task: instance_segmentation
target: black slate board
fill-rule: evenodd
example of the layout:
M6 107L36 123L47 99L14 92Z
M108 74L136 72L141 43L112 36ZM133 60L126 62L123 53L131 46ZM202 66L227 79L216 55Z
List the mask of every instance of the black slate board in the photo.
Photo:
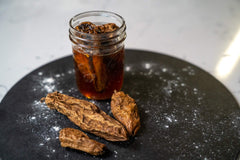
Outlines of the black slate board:
M187 62L165 55L146 51L134 50L126 50L125 67L125 73L123 90L136 100L140 113L142 126L136 137L132 138L127 142L109 142L91 134L87 134L92 138L106 144L109 149L105 155L99 157L95 157L79 151L61 147L58 138L58 132L61 128L70 127L80 129L71 122L63 115L47 108L45 104L41 104L39 100L49 92L56 90L74 97L86 99L77 91L75 82L72 57L68 56L45 65L37 69L26 76L13 87L2 100L0 107L0 160L6 160L59 159L107 159L159 159L163 160L190 159L201 159L205 160L216 159L221 160L234 159L240 148L240 110L237 103L229 91L218 81L206 72ZM106 112L111 115L109 101L98 101L88 100L95 103Z

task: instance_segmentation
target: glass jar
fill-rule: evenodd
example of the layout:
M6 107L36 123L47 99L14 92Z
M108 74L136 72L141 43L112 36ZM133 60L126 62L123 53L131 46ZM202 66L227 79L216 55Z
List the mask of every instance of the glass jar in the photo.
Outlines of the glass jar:
M124 19L119 15L112 12L104 11L91 11L87 12L81 13L73 17L70 21L69 37L72 43L72 49L75 69L75 73L76 81L79 91L86 97L91 99L102 100L111 98L114 91L115 90L119 91L121 89L123 82L124 68L124 41L126 37L126 27ZM97 25L101 25L109 23L115 23L118 27L117 29L111 32L96 34L85 33L78 30L77 31L76 27L83 22L91 22Z

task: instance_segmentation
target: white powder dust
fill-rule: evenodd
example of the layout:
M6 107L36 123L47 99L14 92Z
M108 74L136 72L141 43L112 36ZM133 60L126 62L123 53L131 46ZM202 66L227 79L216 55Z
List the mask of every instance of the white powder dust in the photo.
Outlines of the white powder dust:
M167 68L162 68L162 72L167 72Z
M60 127L58 126L54 126L51 128L53 128L55 132L56 130L56 132L60 130Z
M51 143L57 141L58 141L58 133L61 129L60 125L58 124L58 120L60 115L56 114L55 111L52 110L47 107L46 104L40 102L40 100L34 100L30 106L30 108L32 111L32 115L29 115L25 117L21 117L21 119L17 120L17 123L21 123L30 126L30 128L25 128L25 129L30 131L34 135L36 136L36 143L34 143L40 147L44 147L46 151L46 156L52 157L50 155L55 154L56 150L55 148L52 148ZM54 82L50 79L45 80L50 83Z
M172 122L172 119L170 117L166 117L166 119L170 122Z
M187 66L187 67L182 68L182 71L188 73L188 75L194 76L195 75L195 71L191 66Z
M149 113L150 111L149 110L145 110L145 113Z
M169 128L169 125L164 125L165 128Z
M58 78L62 76L60 74L56 74L55 77Z
M145 63L144 65L146 69L150 69L151 68L151 64L149 63Z
M126 70L127 72L131 71L131 67L130 66L126 66L125 68L125 72Z
M56 86L60 86L61 85L60 82L66 75L70 75L73 76L74 70L75 69L69 69L66 74L64 73L57 73L53 75L49 76L49 75L46 76L44 72L38 72L36 77L35 75L33 79L33 80L37 82L33 89L33 91L38 91L40 90L48 93L53 92L58 90L60 92L61 90Z
M17 120L17 123L22 123L26 125L27 126L31 126L28 128L24 128L36 136L36 142L35 144L45 150L46 153L45 156L50 158L51 157L55 154L57 153L56 148L52 148L52 143L59 143L59 138L58 136L59 132L62 128L60 124L61 123L59 120L61 116L61 114L57 114L54 110L49 109L45 103L41 103L39 98L38 100L33 100L29 107L31 110L31 115L24 116L20 117L21 118ZM35 84L33 87L33 91L36 92L41 92L46 94L52 92L56 91L63 92L59 86L61 86L64 81L64 76L70 75L73 76L74 70L72 69L67 71L67 73L57 73L50 76L48 75L43 71L38 72L34 77L33 75L33 82L34 80ZM66 95L73 92L77 92L79 90L76 88L70 88L66 91L64 91ZM65 156L67 158L68 156L68 152Z
M55 80L55 78L54 80L51 76L50 78L44 78L42 82L44 84L53 84Z

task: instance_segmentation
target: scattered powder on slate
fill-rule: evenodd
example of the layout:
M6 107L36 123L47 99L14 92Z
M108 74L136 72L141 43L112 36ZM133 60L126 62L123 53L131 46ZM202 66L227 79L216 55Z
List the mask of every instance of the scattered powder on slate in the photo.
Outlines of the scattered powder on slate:
M61 119L61 115L56 113L55 111L48 108L45 103L41 103L39 98L39 100L33 100L32 104L30 106L32 110L32 114L27 116L28 117L20 117L22 118L16 122L20 123L24 123L27 124L32 127L30 128L25 128L29 130L34 134L32 135L36 135L36 144L40 147L44 147L47 151L45 156L49 158L51 158L56 152L56 148L50 145L54 141L58 143L59 143L58 136L60 130L62 129L58 121ZM46 94L54 91L58 91L62 92L60 87L59 86L60 84L58 80L62 78L63 79L65 75L69 76L69 75L73 76L74 71L73 70L69 70L66 74L61 73L50 76L46 76L45 77L44 72L38 72L36 77L35 75L33 80L37 83L36 84L33 89L34 92L39 92L39 90ZM71 94L69 93L74 92L78 89L73 88L69 88L66 94ZM68 156L68 153L66 153L65 158L69 157Z
M144 105L139 107L145 108L144 113L149 117L148 121L155 124L157 134L151 134L148 140L153 142L158 137L154 136L162 132L169 132L171 129L184 123L188 124L192 128L196 128L205 124L201 121L200 114L200 109L202 105L205 105L203 101L205 97L205 93L202 93L198 88L190 86L187 84L182 75L185 73L191 76L195 76L195 70L191 66L187 66L181 69L178 73L167 67L163 67L155 71L154 64L148 63L143 63L142 67L148 71L141 71L138 73L134 73L134 67L126 66L125 69L126 72L131 71L132 75L140 74L149 78L158 78L163 85L155 84L155 87L162 91L163 95L159 98L159 93L154 93L146 87L146 92L147 96L149 96L148 100L144 102ZM184 113L184 111L178 108L177 103L175 108L169 105L175 105L172 101L172 95L175 93L181 93L183 98L187 101L191 102L192 98L197 101L196 106L191 106L187 104L179 107L184 107L191 108L192 112L189 117L189 113ZM201 153L205 147L205 143L194 142L187 148L191 148L197 152ZM208 142L209 136L211 132L211 127L207 131L203 131L204 137L204 142ZM167 135L166 139L168 140L170 145L176 143L180 139L171 139L171 137ZM144 93L134 92L133 91L132 95L139 98L135 101L141 103L141 96L137 96ZM182 149L172 145L173 148L168 148L174 152L178 152ZM187 130L183 130L182 132L186 137L190 136ZM163 110L168 109L166 108L173 109L171 112L164 113ZM170 79L164 79L163 74L168 74ZM208 158L203 155L200 155L201 158L207 160ZM182 158L187 155L182 154ZM135 155L131 156L135 158ZM148 87L151 89L153 87ZM145 143L140 143L143 145ZM174 158L179 158L178 156ZM192 95L195 95L194 98ZM190 92L191 96L189 96ZM188 118L181 118L186 117Z
M134 66L130 65L125 65L125 70L126 74L146 76L148 78L157 78L161 84L151 84L151 87L146 87L146 91L142 92L134 89L138 86L133 86L132 92L127 94L137 98L135 99L139 107L148 118L147 121L151 121L156 128L156 132L160 133L165 132L183 123L188 125L192 128L197 128L204 125L209 125L209 128L201 131L203 135L203 143L198 142L194 142L187 147L190 148L196 152L203 153L206 144L211 143L211 140L217 141L213 137L209 138L216 128L211 124L206 124L201 120L200 107L205 105L204 100L206 94L202 92L196 87L189 86L186 82L181 74L185 73L191 76L195 76L195 71L190 65L180 69L180 72L176 73L170 68L166 66L162 67L159 69L155 70L154 66L158 64L142 63L143 71L134 71ZM49 145L49 141L58 141L58 132L62 129L58 123L61 116L48 108L46 105L38 100L34 100L31 106L34 113L28 117L25 117L20 123L27 123L31 124L33 134L36 134L39 138L37 145L40 147L45 147L48 151L46 157L56 154L56 149ZM57 90L61 92L61 85L57 80L69 75L73 76L74 70L70 70L65 73L60 73L50 76L44 76L44 72L39 72L37 77L34 79L39 83L32 89L37 92L39 89L44 92L49 93ZM189 108L189 113L185 113L180 108L169 106L172 105L179 105L169 101L172 101L172 94L181 93L186 103L184 106L178 106ZM240 128L240 118L236 115L232 115L232 122L236 128ZM167 139L169 144L174 144L180 139L171 139L171 135L164 138ZM158 94L152 92L153 87L159 88L159 89L163 95L160 98ZM63 94L69 94L74 93L78 90L75 88L70 88ZM113 158L120 158L121 155L119 151L113 150ZM147 141L151 142L156 140L156 134L151 134ZM181 147L171 146L174 148L169 148L173 153L181 150ZM182 130L181 133L186 138L191 136L187 130ZM197 106L193 106L186 104L194 99L190 98L194 98ZM109 102L105 105L107 106L108 114L111 114L110 106ZM141 96L148 97L146 101L142 104ZM208 160L209 158L199 154L200 159ZM168 74L170 78L165 80L162 74ZM89 100L98 106L99 101ZM133 154L129 159L136 158L137 155ZM69 154L67 151L64 157L69 158ZM190 156L183 153L181 159L185 156ZM191 94L196 96L192 97L189 97L190 92ZM173 110L170 112L167 111L168 108ZM139 143L144 147L144 142ZM209 153L216 154L210 150ZM36 129L40 127L40 131ZM216 139L220 141L222 139ZM173 158L179 158L178 156Z

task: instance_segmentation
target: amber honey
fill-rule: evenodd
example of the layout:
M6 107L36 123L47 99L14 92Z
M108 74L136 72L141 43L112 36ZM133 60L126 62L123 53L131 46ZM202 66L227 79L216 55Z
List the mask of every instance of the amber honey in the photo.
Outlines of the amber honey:
M90 11L79 14L75 16L70 20L69 37L72 43L73 56L74 60L76 82L80 92L88 98L97 100L110 99L115 89L118 91L122 88L123 81L124 49L124 41L126 37L126 27L124 19L121 16L111 12L103 11Z
M74 59L75 73L76 81L78 88L82 94L88 98L93 99L101 100L110 98L115 90L119 91L121 89L123 82L123 77L124 73L123 69L124 61L124 50L122 47L122 49L112 54L102 55L88 55L83 53L82 54L80 50L74 49L73 48Z

